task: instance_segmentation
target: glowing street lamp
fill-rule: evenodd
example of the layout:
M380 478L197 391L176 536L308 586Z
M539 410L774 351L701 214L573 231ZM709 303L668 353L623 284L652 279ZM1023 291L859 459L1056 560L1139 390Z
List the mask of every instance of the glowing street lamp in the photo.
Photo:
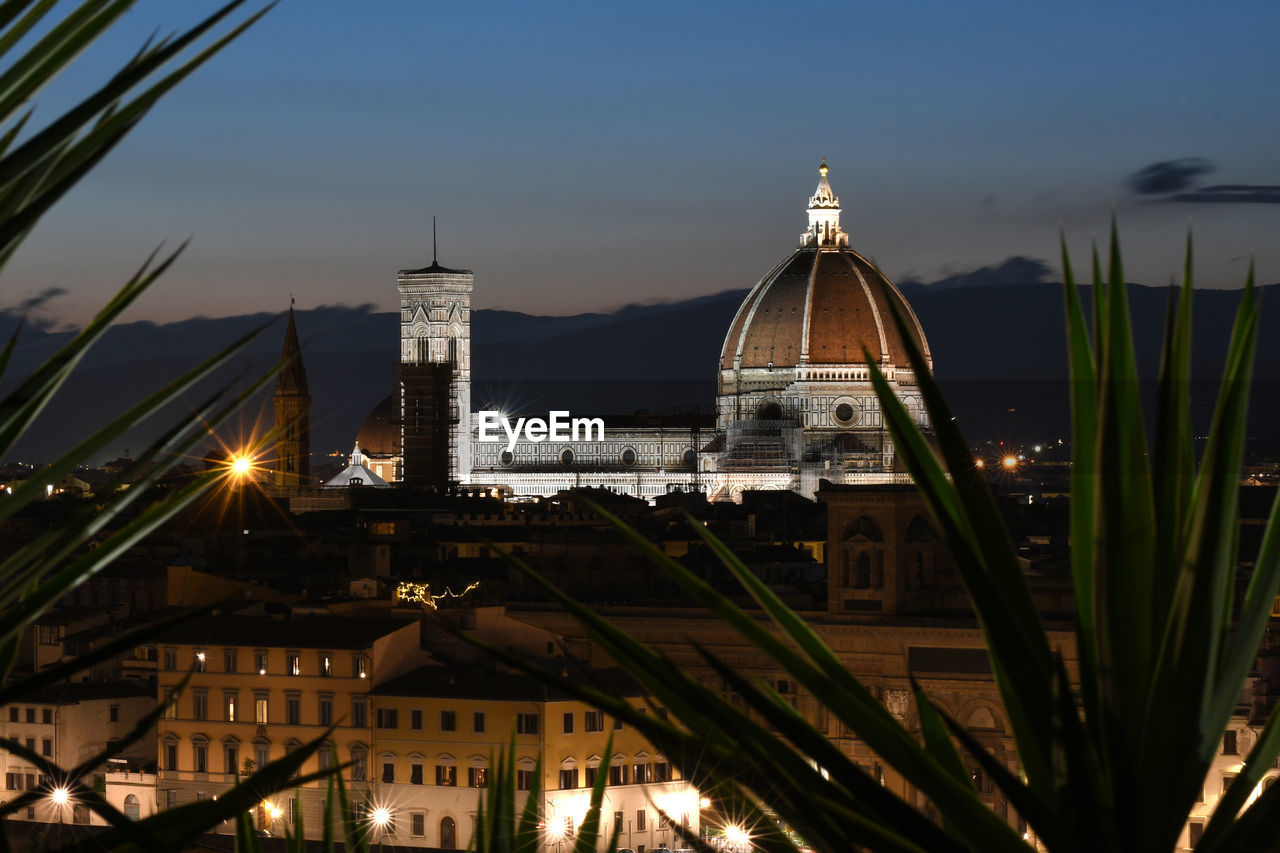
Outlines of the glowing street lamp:
M1017 457L1012 455L1007 455L1002 460L1002 464L1005 469L1011 470L1017 467L1018 461Z
M57 807L58 815L58 822L63 824L63 809L70 801L70 793L68 787L64 786L58 786L51 791L50 798L53 804Z
M381 852L382 844L382 838L385 833L386 829L392 822L393 814L391 810L385 806L377 806L372 811L369 818L378 831L378 848Z

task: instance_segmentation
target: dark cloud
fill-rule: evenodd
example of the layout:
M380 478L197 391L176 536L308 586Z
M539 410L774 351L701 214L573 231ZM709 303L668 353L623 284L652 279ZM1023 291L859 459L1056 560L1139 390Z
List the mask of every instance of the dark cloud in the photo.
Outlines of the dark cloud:
M1215 185L1172 196L1169 200L1174 201L1196 203L1239 203L1280 204L1280 186L1272 185Z
M1196 177L1214 170L1213 164L1204 158L1185 158L1177 160L1162 161L1151 164L1129 175L1126 182L1132 191L1138 194L1147 195L1173 193L1188 189Z
M953 289L986 286L1003 286L1045 282L1052 273L1052 269L1042 260L1025 256L1012 256L997 264L981 267L975 270L953 274L932 282L924 282L917 279L905 277L900 286L926 286L936 289Z
M67 294L68 290L58 287L50 287L20 302L13 311L19 314L28 314L43 307L48 303L57 298Z

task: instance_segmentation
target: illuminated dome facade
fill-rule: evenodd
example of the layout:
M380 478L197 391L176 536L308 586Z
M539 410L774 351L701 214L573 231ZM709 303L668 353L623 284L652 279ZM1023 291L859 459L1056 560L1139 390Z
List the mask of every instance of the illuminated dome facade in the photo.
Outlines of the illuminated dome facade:
M933 367L924 331L902 294L876 266L849 246L849 236L841 229L839 200L830 187L825 159L819 169L820 181L808 207L808 228L801 236L801 245L766 274L748 294L728 330L718 362L717 424L725 440L715 467L724 473L789 469L793 488L810 495L821 477L838 482L879 482L897 468L865 362L868 357L879 366L919 423L927 426L903 343L893 318L894 307L908 320L908 332Z

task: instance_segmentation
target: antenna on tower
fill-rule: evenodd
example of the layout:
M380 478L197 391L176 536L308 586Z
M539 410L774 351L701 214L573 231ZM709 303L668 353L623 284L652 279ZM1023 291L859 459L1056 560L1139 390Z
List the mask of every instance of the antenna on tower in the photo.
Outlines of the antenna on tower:
M433 214L433 266L438 265L437 254L436 218Z

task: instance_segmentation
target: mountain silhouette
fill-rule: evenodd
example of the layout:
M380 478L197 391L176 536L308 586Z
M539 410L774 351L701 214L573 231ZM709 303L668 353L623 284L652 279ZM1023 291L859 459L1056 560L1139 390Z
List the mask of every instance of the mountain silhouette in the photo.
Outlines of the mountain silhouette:
M587 416L697 408L713 411L717 359L728 327L747 290L737 290L674 303L628 306L615 312L548 317L498 310L472 311L472 406L541 413L556 408ZM1044 281L1012 285L908 286L908 296L928 336L937 376L967 437L975 441L1041 442L1069 436L1068 397L1061 285ZM7 461L46 462L147 394L240 336L267 325L245 351L164 415L138 425L94 463L145 445L179 413L218 386L235 385L271 369L280 353L284 330L283 318L260 314L158 324L138 321L113 327L83 361L32 430L21 438ZM392 372L398 351L399 315L362 306L322 306L296 313L312 395L312 448L315 453L347 453L366 414L392 391ZM1206 428L1240 293L1205 289L1195 294L1194 337L1195 425ZM1280 419L1280 394L1270 387L1280 361L1280 316L1264 311L1260 330L1251 431L1257 452L1272 453ZM1169 289L1128 286L1142 376L1155 378ZM22 332L1 388L8 390L67 341L72 333L29 327ZM219 433L233 445L255 425L270 426L269 390ZM15 328L18 318L0 313L0 334ZM1278 285L1260 288L1263 305Z

